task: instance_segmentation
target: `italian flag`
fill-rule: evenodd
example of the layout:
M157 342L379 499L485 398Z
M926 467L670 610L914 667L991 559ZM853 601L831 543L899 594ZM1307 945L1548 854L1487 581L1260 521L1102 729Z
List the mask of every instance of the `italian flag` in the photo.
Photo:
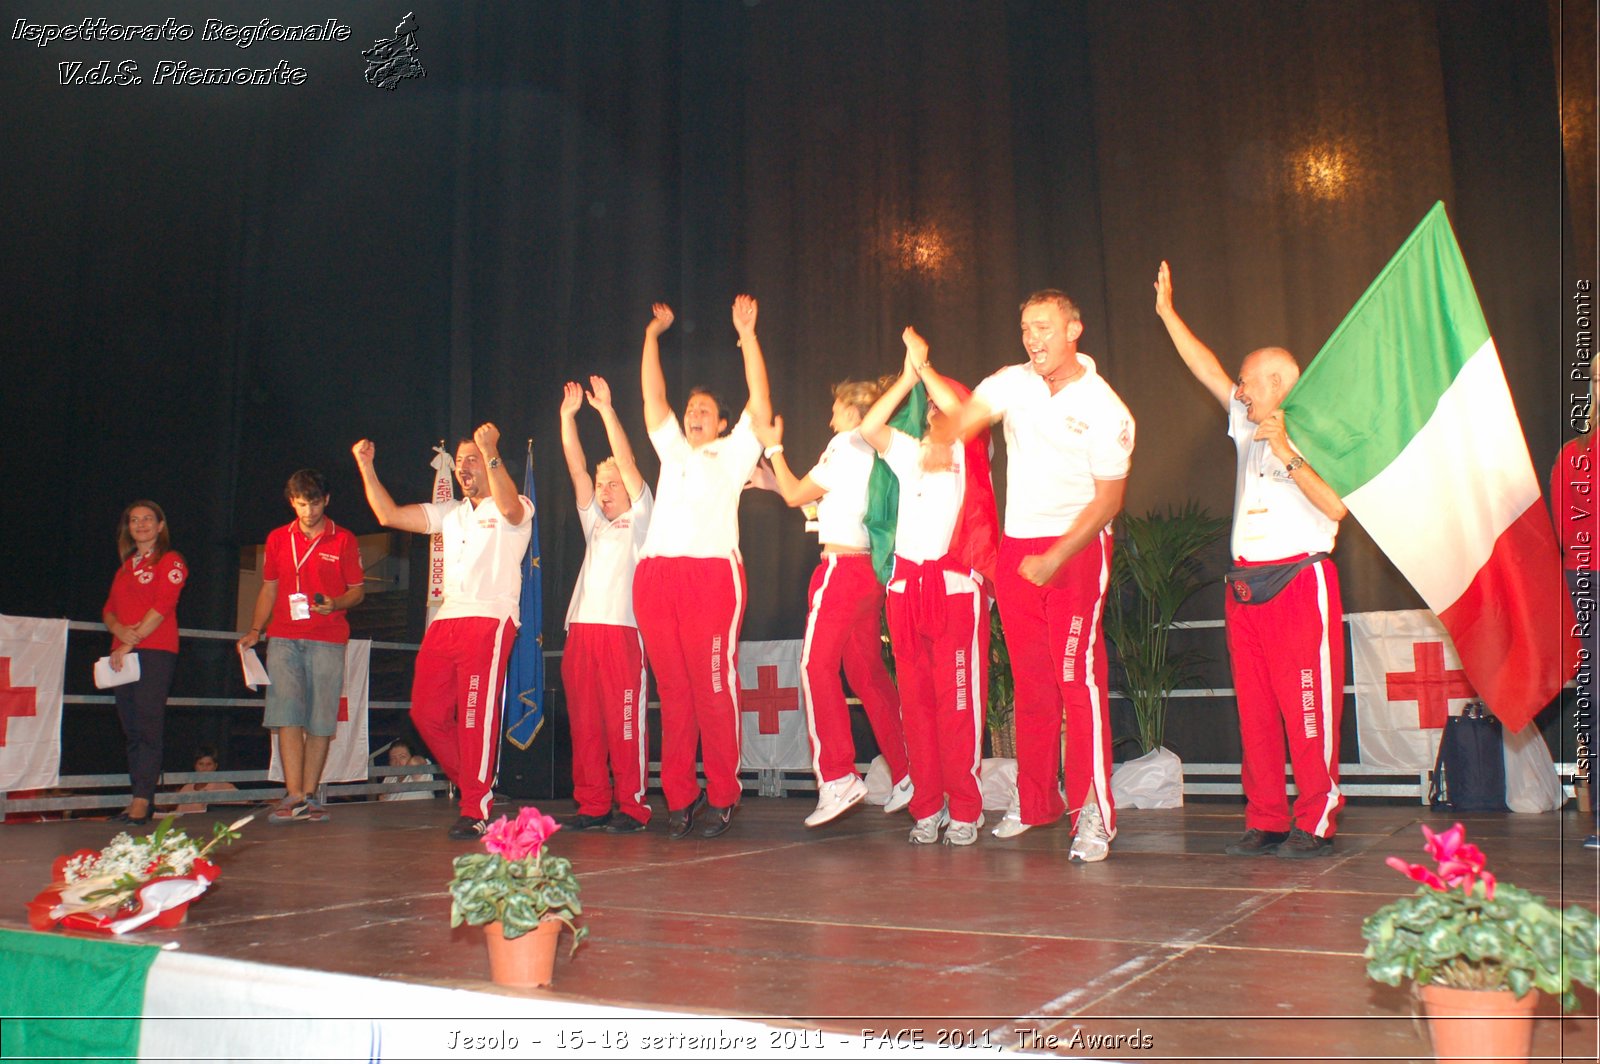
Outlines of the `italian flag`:
M1458 650L1467 678L1493 712L1515 732L1557 696L1577 659L1577 645L1559 551L1494 343L1442 203L1436 204L1338 327L1282 404L1296 446L1443 622Z

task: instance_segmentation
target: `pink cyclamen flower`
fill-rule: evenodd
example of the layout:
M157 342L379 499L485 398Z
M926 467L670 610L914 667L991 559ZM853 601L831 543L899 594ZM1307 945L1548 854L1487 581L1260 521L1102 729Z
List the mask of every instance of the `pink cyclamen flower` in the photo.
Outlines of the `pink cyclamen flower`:
M1465 893L1472 893L1475 883L1480 880L1485 884L1485 896L1492 900L1495 890L1496 880L1492 873L1485 871L1486 857L1479 848L1465 842L1466 833L1463 825L1458 822L1445 832L1435 833L1425 825L1421 829L1425 837L1425 850L1438 861L1437 873L1431 873L1419 866L1413 866L1392 857L1387 863L1418 881L1440 890L1459 887Z
M1446 882L1432 871L1421 865L1410 864L1397 857L1389 857L1386 861L1387 865L1401 872L1416 881L1437 890L1444 890L1448 888Z
M514 821L508 821L507 817L503 816L490 825L484 834L484 845L488 852L498 854L510 860L520 860L538 852L548 838L560 829L554 818L541 814L535 807L522 807Z

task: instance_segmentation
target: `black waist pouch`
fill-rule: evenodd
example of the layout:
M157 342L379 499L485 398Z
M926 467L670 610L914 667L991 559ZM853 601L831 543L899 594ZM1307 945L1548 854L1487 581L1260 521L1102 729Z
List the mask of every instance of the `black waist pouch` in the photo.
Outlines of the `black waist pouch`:
M1253 566L1231 570L1225 574L1225 581L1235 601L1247 605L1257 605L1270 600L1283 590L1301 571L1329 557L1328 552L1318 552L1298 561L1272 565Z

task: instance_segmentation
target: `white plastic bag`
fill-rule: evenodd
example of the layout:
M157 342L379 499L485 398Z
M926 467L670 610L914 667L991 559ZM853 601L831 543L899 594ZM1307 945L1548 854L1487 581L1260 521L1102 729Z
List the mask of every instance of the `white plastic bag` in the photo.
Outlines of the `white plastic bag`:
M886 759L880 754L873 759L864 778L867 788L865 803L881 807L887 804L894 782L891 778Z
M1112 773L1111 784L1113 800L1117 806L1150 809L1167 809L1183 807L1183 788L1182 763L1176 754L1163 747L1122 764Z
M1005 811L1010 807L1016 795L1017 777L1017 762L1010 758L985 758L980 765L980 789L983 809Z
M1564 801L1562 786L1547 745L1538 727L1530 723L1519 732L1503 731L1503 743L1506 786L1506 804L1514 813L1542 813L1559 809Z

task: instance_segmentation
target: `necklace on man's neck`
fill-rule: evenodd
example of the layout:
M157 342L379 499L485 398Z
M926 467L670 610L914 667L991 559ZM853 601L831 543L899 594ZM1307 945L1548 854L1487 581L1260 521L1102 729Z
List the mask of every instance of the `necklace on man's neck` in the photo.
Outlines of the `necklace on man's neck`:
M1068 383L1080 376L1086 371L1086 367L1074 356L1071 366L1064 366L1054 373L1045 375L1044 379L1049 383Z

